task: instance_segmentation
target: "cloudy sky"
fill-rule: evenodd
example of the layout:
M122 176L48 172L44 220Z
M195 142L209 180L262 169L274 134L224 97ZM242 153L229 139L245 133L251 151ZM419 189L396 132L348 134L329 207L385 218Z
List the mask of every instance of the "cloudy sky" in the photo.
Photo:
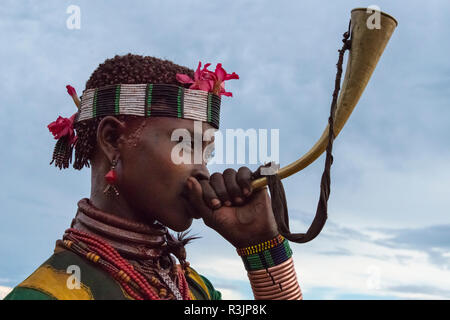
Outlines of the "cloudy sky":
M445 1L317 1L103 1L4 1L0 9L0 143L2 150L0 165L0 297L30 274L52 253L56 239L60 238L74 216L78 200L89 195L90 171L60 170L48 165L55 142L45 126L59 115L70 116L75 108L64 88L69 83L81 92L91 72L106 59L129 52L161 58L194 68L199 62L223 63L227 71L239 73L240 79L226 83L234 98L223 98L221 128L280 129L280 161L282 166L294 161L312 146L325 128L334 82L337 53L353 7L375 5L397 18L399 24L350 120L335 142L328 221L319 237L307 244L292 244L296 269L305 299L450 299L450 220L449 216L450 158L449 138L450 64L448 60L450 49L450 4ZM207 276L226 298L253 299L244 267L233 247L201 221L194 221L192 230L204 237L188 245L188 259L197 271ZM323 156L299 174L284 180L293 232L305 232L315 213L324 161ZM67 10L71 4L81 8L81 29L67 29ZM212 172L225 170L226 166L210 167Z

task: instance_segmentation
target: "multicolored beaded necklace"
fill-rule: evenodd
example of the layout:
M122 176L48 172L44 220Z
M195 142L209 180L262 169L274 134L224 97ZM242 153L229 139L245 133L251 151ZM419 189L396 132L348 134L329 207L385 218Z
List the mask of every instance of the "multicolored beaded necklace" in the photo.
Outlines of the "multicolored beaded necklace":
M187 233L178 234L176 239L165 226L156 221L152 225L145 223L123 219L116 215L101 210L93 205L89 199L85 198L78 201L78 211L70 227L63 236L63 241L59 240L59 245L72 251L96 264L110 274L120 283L130 298L141 299L190 300L190 293L185 276L189 271L186 256L185 244L197 237L187 237ZM179 260L180 264L176 263L175 257Z
M175 265L172 271L177 273L177 279L178 285L172 281L168 275L162 276L163 280L173 293L168 294L167 289L155 276L150 276L148 281L146 274L146 266L133 265L125 259L112 247L108 243L93 235L73 228L67 229L62 241L59 240L59 245L63 244L68 249L82 256L97 264L119 282L129 296L134 299L139 300L190 300L190 294L188 285L183 270ZM160 273L163 271L150 270Z

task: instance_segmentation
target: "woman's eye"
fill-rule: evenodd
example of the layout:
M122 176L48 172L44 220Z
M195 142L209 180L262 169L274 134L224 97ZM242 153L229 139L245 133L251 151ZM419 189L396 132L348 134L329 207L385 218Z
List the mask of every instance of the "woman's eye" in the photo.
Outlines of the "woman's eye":
M215 151L214 149L210 149L205 152L205 161L207 162L211 161L212 157L213 159L215 155Z

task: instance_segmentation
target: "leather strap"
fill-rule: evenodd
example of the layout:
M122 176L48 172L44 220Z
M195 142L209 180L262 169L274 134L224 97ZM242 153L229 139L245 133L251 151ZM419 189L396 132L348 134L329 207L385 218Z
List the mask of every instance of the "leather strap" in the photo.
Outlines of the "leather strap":
M266 175L271 196L271 202L274 215L280 234L292 242L303 243L313 240L319 234L323 228L327 219L327 203L330 193L330 170L333 160L332 149L334 138L334 120L342 73L343 56L346 50L350 49L351 45L350 36L350 23L349 30L343 36L343 45L339 53L339 57L337 65L337 72L335 82L335 87L328 120L329 124L329 139L326 151L325 169L322 175L320 189L320 195L315 216L313 221L306 233L291 233L289 226L289 219L285 192L280 178L278 174ZM261 177L261 166L253 175L254 179Z

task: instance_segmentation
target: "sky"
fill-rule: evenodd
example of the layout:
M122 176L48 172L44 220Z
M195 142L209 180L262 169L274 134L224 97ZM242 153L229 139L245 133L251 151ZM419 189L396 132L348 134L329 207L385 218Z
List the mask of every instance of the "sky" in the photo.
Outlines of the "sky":
M61 238L75 214L77 200L90 195L90 170L59 170L49 165L55 143L46 126L60 115L67 117L74 113L74 106L64 87L70 83L81 93L92 71L107 58L130 53L153 56L195 69L199 62L222 63L227 71L239 73L240 79L227 82L227 90L233 92L233 98L222 98L221 129L279 129L281 167L302 156L317 140L326 126L336 70L337 54L353 8L375 5L396 18L399 23L358 105L334 144L328 219L322 233L314 240L305 244L292 244L294 263L304 299L450 299L450 293L450 150L448 140L450 133L450 64L448 60L450 49L450 2L436 0L424 1L265 1L173 1L4 1L0 9L0 144L2 148L0 169L0 298L23 280L51 255L56 240ZM196 219L191 231L203 237L187 245L188 260L197 271L207 277L226 299L253 299L245 269L231 244ZM313 218L319 197L319 186L325 158L321 157L302 172L284 180L292 232L305 232ZM71 5L80 6L80 29L67 29L67 8ZM222 171L231 165L212 165L210 172Z

